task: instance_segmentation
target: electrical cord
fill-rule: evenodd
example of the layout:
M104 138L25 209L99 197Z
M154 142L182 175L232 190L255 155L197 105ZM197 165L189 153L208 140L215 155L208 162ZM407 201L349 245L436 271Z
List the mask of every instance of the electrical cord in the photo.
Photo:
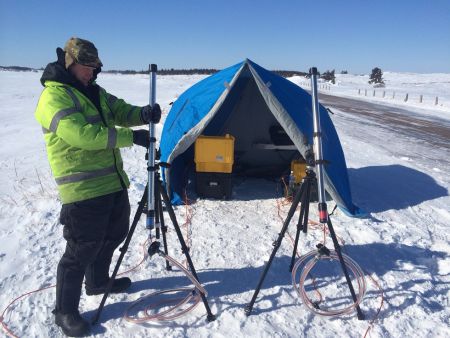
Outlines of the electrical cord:
M171 263L176 266L190 279L194 286L193 288L180 288L161 290L142 297L131 304L126 310L124 316L125 320L134 323L141 323L151 321L167 321L179 318L195 308L200 303L202 294L206 296L207 292L192 274L189 270L189 267L186 260L180 263L170 256L160 252L161 256ZM176 292L187 292L186 296L181 298L174 298L163 302L159 302L148 305L144 308L142 317L130 315L131 311L146 300L153 297L164 294L170 294ZM185 221L181 227L185 229L186 235L186 244L189 251L192 244L190 224L192 223L193 213L191 206L191 202L187 196L187 192L185 190L184 202L185 200ZM159 307L163 307L169 303L174 303L174 305L168 309L157 313L151 313L152 309ZM182 306L189 303L191 304L186 308L179 310Z
M159 291L141 298L137 301L133 303L131 307L126 310L124 316L127 321L134 322L140 322L152 320L161 321L175 319L180 317L196 307L201 299L201 293L206 294L205 290L196 280L189 271L172 258L168 256L163 257L174 265L179 267L194 284L195 288L182 288ZM188 295L170 309L156 315L150 315L149 313L150 309L162 303L156 305L147 307L146 312L145 320L137 321L128 315L129 311L145 298L148 298L160 294L174 292L177 291L184 291L188 292ZM8 326L6 322L6 315L13 304L22 299L33 294L52 288L56 287L56 284L31 291L25 293L17 297L8 304L1 314L0 318L0 322L4 331L11 337L15 338L19 338ZM193 213L190 207L190 201L185 193L186 209L186 219L183 226L186 230L188 247L189 248L191 244L191 238L189 226L192 221ZM141 244L143 254L141 260L136 265L129 269L118 274L117 276L126 274L136 270L142 265L148 256L147 249L148 243L148 239ZM189 302L193 304L173 315L170 314L180 307ZM172 300L169 302L174 302L177 300Z
M364 273L356 262L348 256L344 254L342 254L343 259L346 266L352 273L356 279L358 287L356 302L352 302L349 306L337 309L324 309L319 307L318 303L309 298L305 286L306 280L311 271L320 260L334 260L339 261L339 257L334 250L330 250L329 255L325 255L316 250L313 250L299 258L292 269L292 282L294 289L307 307L312 313L328 317L340 316L341 315L348 314L353 311L355 307L359 305L362 301L366 292L366 284L364 276ZM300 266L303 266L300 272L300 278L298 284L296 281L297 271Z
M316 279L312 276L311 272L316 264L321 260L326 259L339 261L339 257L335 250L328 250L327 254L320 253L320 249L311 251L303 256L297 251L296 254L298 258L292 270L292 284L294 289L303 302L311 312L322 316L333 317L347 314L353 311L356 306L360 304L363 300L367 290L367 285L365 279L365 274L379 291L380 304L376 313L369 323L369 325L364 334L364 338L366 338L372 328L380 313L384 303L384 291L374 277L364 273L364 270L351 258L347 255L342 253L344 263L354 276L357 282L358 288L357 300L348 306L338 309L330 309L320 308L319 305L323 302L323 298L317 287ZM281 180L285 188L285 195L283 201L277 200L277 214L282 223L284 220L281 214L283 206L289 205L292 201L292 197L287 195L288 187L283 176L282 176ZM325 247L327 236L329 232L327 226L318 222L308 220L308 226L310 229L323 231L323 240L320 247ZM313 301L308 295L305 289L305 283L308 276L311 278L314 290L318 297L318 301ZM297 271L302 265L299 282L296 281ZM343 249L345 242L341 237L336 236ZM292 236L287 232L288 236L293 246L295 242Z
M167 255L162 256L167 260L181 269L194 285L194 287L178 288L158 291L140 298L134 302L126 310L124 316L125 320L135 323L142 323L148 321L166 321L175 319L180 317L192 310L200 303L202 294L207 295L206 291L190 272L173 258ZM331 251L329 256L319 254L314 250L302 256L297 252L296 254L299 258L295 264L292 273L292 282L294 289L299 296L310 311L316 314L328 317L337 316L349 313L358 305L363 301L367 286L364 277L364 273L357 263L347 255L343 254L344 262L355 277L358 285L358 292L357 301L346 307L336 310L322 309L318 308L318 304L322 303L323 298L317 287L316 281L312 276L311 271L318 262L323 259L335 260L339 260L335 251ZM149 298L164 294L174 293L175 292L186 292L185 297L175 298L165 302L165 304L176 304L170 308L157 313L151 313L152 310L163 304L160 302L148 305L144 310L144 316L140 317L134 317L129 313L142 302ZM5 321L5 316L11 306L16 302L32 294L37 293L56 286L52 285L25 293L11 301L3 311L0 317L0 321L5 332L11 337L18 338L7 325ZM384 294L383 290L379 284L372 276L368 275L373 284L378 288L381 300L380 305L374 317L370 322L368 327L364 335L364 338L368 335L380 313L384 303ZM192 222L193 212L189 209L190 203L185 193L186 215L186 220L183 226L185 227L189 245L191 244L189 226ZM315 292L316 292L320 300L314 302L308 295L305 289L305 281L308 276L311 277ZM322 230L324 235L323 246L325 243L328 231L325 225L308 219L308 224L311 229ZM148 239L142 245L143 253L143 257L137 265L117 275L121 275L134 271L144 262L147 257L147 248ZM280 202L277 198L278 217L282 220L281 213L281 207L289 204L290 200L287 198ZM298 284L296 281L297 269L303 265ZM178 310L181 306L191 303L186 309ZM288 236L293 244L294 240L288 232ZM286 182L282 179L286 189L287 187ZM343 242L342 238L338 238L342 244Z
M14 338L18 338L18 337L8 326L5 321L5 317L8 310L15 302L20 300L32 294L37 293L54 287L57 285L52 285L46 287L27 292L17 297L9 303L5 309L3 311L0 317L0 321L4 330L9 336Z
M179 268L190 280L194 286L193 288L180 288L161 290L142 297L131 304L126 310L124 316L125 320L135 323L141 323L149 321L166 321L178 318L184 315L195 308L201 300L202 295L207 296L207 292L192 274L192 273L182 266L183 265L171 257L160 252L161 256L168 261ZM153 303L145 307L143 316L139 317L130 315L131 310L136 307L146 299L154 297L158 295L178 292L181 291L186 291L187 295L183 298L177 298L164 302ZM177 303L170 308L159 313L151 313L151 310L157 308L160 304ZM187 308L176 312L181 306L191 302L192 304Z

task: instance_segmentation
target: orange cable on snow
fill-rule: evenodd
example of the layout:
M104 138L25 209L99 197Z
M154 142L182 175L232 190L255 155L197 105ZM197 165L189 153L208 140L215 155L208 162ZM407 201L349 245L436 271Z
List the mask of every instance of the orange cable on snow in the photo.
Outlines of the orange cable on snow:
M182 227L185 228L186 233L186 237L187 247L190 248L192 244L192 240L191 235L190 226L192 223L193 215L193 211L191 207L191 200L188 198L186 188L185 191L184 197L185 207L185 221Z
M8 312L9 307L17 301L25 297L38 292L43 291L47 289L55 287L57 285L53 285L38 289L25 293L11 301L3 311L0 317L0 321L2 325L3 328L8 335L15 338L19 338L10 330L5 321L5 317L7 310Z
M366 275L356 262L347 255L343 254L344 262L356 278L359 290L357 301L345 308L332 311L324 311L317 308L317 304L322 302L322 296L317 287L315 278L311 275L311 271L314 266L321 257L317 256L316 251L312 251L302 257L297 250L296 254L299 259L294 266L292 273L292 280L294 288L297 293L303 300L308 309L314 313L325 316L334 316L349 313L358 305L362 302L366 291L366 285L364 277ZM371 275L367 275L372 282L379 290L380 304L374 317L370 322L364 336L366 338L371 329L378 318L384 303L384 292L379 283ZM314 302L308 297L304 287L304 283L308 275L311 277L314 289L319 298L318 302ZM287 196L287 186L283 176L281 179L285 187L285 196L283 201L276 200L277 204L277 215L283 224L284 220L281 215L281 207L289 204L293 200ZM311 229L323 231L323 245L325 246L327 236L329 231L326 225L308 219L308 224ZM303 264L305 265L298 286L296 280L296 274L298 267ZM335 260L339 259L335 252L331 251L330 258ZM295 245L295 241L288 231L287 234L292 244ZM341 237L336 236L343 247L346 243Z
M165 254L162 254L163 258L179 268L194 285L194 288L180 288L168 289L154 292L140 298L131 304L126 310L124 316L125 320L135 323L141 323L151 321L166 321L175 319L180 317L192 310L198 305L202 298L202 295L206 295L206 291L189 270L189 269L186 259L181 264L171 257ZM144 308L143 313L140 317L130 315L131 310L136 307L146 299L159 295L177 292L181 291L187 292L185 297L171 299L164 302L160 301L149 305ZM187 196L187 193L185 189L184 199L185 205L185 222L180 226L186 231L186 244L189 250L192 244L191 231L190 226L192 222L193 215L193 211L191 207L191 202ZM175 305L158 313L151 314L150 311L162 304L166 304L168 303L174 303ZM180 310L177 309L188 303L192 303L187 308Z
M178 262L170 256L163 254L163 258L179 268L195 286L191 288L177 288L158 291L142 297L132 303L126 310L124 315L124 319L130 322L137 323L141 323L151 321L166 321L175 319L180 317L192 310L199 304L202 299L202 295L208 295L204 288L192 274L191 272L184 268L182 264ZM144 308L144 315L140 317L130 315L129 312L140 303L146 299L154 296L169 293L178 292L181 291L186 291L187 295L185 297L172 299L163 303L177 303L170 308L159 313L152 314L150 313L151 309L155 308L164 302L161 302L151 304ZM177 313L171 314L174 312L180 307L190 302L193 302L186 309L178 311Z
M12 331L8 326L5 321L5 317L8 310L14 303L22 299L35 293L37 293L48 289L56 287L56 285L52 285L46 287L27 292L17 297L9 303L5 309L3 311L0 317L0 321L2 325L2 327L9 336L16 338L18 338L18 336L12 332ZM145 248L147 241L148 243L148 238L143 244L142 242L143 251L144 255L140 262L135 266L131 268L130 269L120 273L118 275L122 275L135 270L145 261L147 254Z
M180 226L185 230L186 234L186 245L189 251L191 247L192 246L191 229L190 227L192 223L193 215L193 211L191 207L191 201L188 197L187 195L187 191L186 188L184 193L185 213L185 222ZM189 269L188 264L186 258L183 262L184 266L188 269Z
M142 259L133 267L127 270L117 274L117 276L123 275L133 271L143 264L148 255L146 248L149 240L148 237L141 245L143 253Z
M368 334L372 328L375 322L378 318L384 303L384 291L377 281L370 275L369 276L369 277L374 285L378 288L379 292L380 302L380 304L374 317L375 318L372 318L366 331L364 335L364 338L366 338Z
M18 338L18 336L14 334L8 326L5 321L5 316L9 308L16 302L32 294L40 292L45 290L48 289L56 287L56 285L52 285L47 287L46 287L27 292L19 296L10 302L6 308L3 311L0 317L0 321L2 325L2 327L9 336L16 338ZM137 269L145 260L147 256L147 252L145 248L147 243L148 243L148 239L141 244L141 245L143 249L143 256L139 263L133 267L128 270L122 272L117 275L117 276L125 274L133 271Z
M179 267L194 284L194 288L181 288L165 290L156 292L141 298L133 303L125 312L124 316L127 321L135 322L152 321L163 321L172 320L180 317L188 312L197 306L201 300L201 293L206 295L206 291L190 272L174 259L167 255L163 257L173 264ZM182 298L181 301L171 308L159 314L151 315L149 314L150 308L155 307L160 304L159 303L153 306L148 306L145 310L146 316L137 320L128 315L129 311L145 298L165 293L174 292L177 291L187 291L188 293L186 297ZM25 293L11 301L1 314L0 320L2 327L8 335L14 338L19 338L8 326L5 321L5 316L9 308L17 301L34 293L37 293L54 287L57 285L53 285L38 289ZM146 249L149 239L146 239L141 245L143 252L143 257L136 266L118 274L118 276L136 270L144 262L148 255ZM190 302L192 300L192 304L187 308L172 315L168 315L179 307ZM170 302L174 302L181 299L172 299Z
M281 222L284 223L284 220L281 215L281 207L284 206L288 205L292 202L292 198L291 198L287 196L288 190L288 188L285 182L284 177L281 177L281 181L282 181L285 187L285 194L284 198L280 203L280 199L276 199L277 205L277 214ZM318 302L322 302L323 298L319 290L318 290L315 278L310 274L313 284L314 289L319 299ZM311 220L308 220L308 225L313 229L317 228L316 225L320 225L320 223L315 222ZM288 238L290 239L292 245L294 246L295 241L291 234L287 231ZM300 259L301 255L297 249L296 254L296 256ZM278 185L277 187L277 194L278 192ZM325 235L324 233L324 237L325 239Z

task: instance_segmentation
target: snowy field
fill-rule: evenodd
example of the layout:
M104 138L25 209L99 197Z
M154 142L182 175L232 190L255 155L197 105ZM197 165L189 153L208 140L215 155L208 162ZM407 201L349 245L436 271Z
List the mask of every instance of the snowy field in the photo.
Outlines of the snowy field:
M370 214L366 219L349 218L337 210L333 218L335 230L345 243L344 249L384 290L384 305L370 333L371 337L450 337L450 237L448 233L450 221L450 147L438 148L422 141L389 132L382 125L366 121L365 117L334 110L333 119L346 155L354 202ZM173 322L130 324L122 318L125 310L135 299L157 290L190 285L181 273L165 271L164 262L158 257L147 259L139 269L129 274L134 283L128 294L109 296L100 325L93 327L93 336L116 337L362 337L380 305L379 291L368 278L367 294L361 306L368 320L359 322L354 314L330 319L310 314L293 289L288 268L292 249L289 239L284 240L256 302L253 316L245 317L244 308L249 301L281 226L277 205L280 196L277 183L261 179L248 179L235 182L232 201L196 200L187 208L178 206L176 213L181 224L190 213L191 255L201 281L208 292L208 300L218 320L207 323L202 303L190 314ZM40 73L0 72L0 115L2 123L0 154L0 304L1 311L15 298L29 291L53 285L56 279L56 267L65 245L58 220L60 205L47 160L41 129L34 118L34 110L42 88L39 82ZM54 289L50 288L21 299L10 308L3 320L18 337L62 337L61 331L53 325ZM412 108L417 113L433 117L446 111L449 100L448 84L450 75L413 75L396 81L386 72L387 89L411 83L421 78L423 94L442 97L442 107ZM148 76L100 74L99 83L112 93L136 105L145 105L148 101ZM133 213L144 189L146 173L143 149L133 148L123 149L125 168L131 180L130 197ZM204 76L162 76L158 78L157 99L163 109L163 121L170 108L169 103ZM348 304L350 297L336 266L331 269L318 269L316 276L325 296L333 298L335 304ZM148 237L142 219L122 265L122 270L135 266L142 258L141 244ZM355 96L361 83L353 83L358 77L338 75L338 84L332 88L331 94ZM306 237L302 235L299 249L302 255L308 252L322 239L322 231L311 230ZM88 297L83 293L81 303L82 316L91 318L100 301L100 296ZM182 259L173 229L169 221L169 252L177 259ZM286 216L289 205L281 206L281 216ZM317 220L314 205L310 219ZM294 221L289 232L294 235Z
M325 94L356 98L362 100L411 109L415 111L419 110L422 114L433 115L439 117L445 117L450 119L450 74L446 73L425 74L411 73L384 72L383 77L385 84L385 88L375 88L368 83L370 75L336 74L336 80L334 85L319 79L319 88ZM300 76L294 76L289 79L307 90L310 90L310 80ZM408 99L405 103L405 98L408 93ZM436 97L438 97L438 104L436 105ZM422 94L422 102L419 101Z

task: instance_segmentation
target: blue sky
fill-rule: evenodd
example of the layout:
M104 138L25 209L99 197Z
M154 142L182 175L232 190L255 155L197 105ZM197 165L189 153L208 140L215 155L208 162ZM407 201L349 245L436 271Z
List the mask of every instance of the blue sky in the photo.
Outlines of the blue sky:
M0 65L13 65L41 67L55 60L55 47L62 46L70 36L78 36L96 43L105 69L145 69L149 63L156 63L161 68L223 68L248 58L269 69L306 70L314 64L321 72L327 69L346 70L353 73L368 73L375 65L385 70L409 72L450 72L450 0L390 0L364 1L312 0L308 1L280 0L196 0L134 1L78 0L74 1L0 0Z

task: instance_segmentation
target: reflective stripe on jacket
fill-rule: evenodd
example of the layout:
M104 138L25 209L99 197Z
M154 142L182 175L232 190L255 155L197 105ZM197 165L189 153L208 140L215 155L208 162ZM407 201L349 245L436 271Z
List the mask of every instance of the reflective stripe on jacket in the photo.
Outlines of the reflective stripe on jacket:
M55 81L46 81L35 112L35 117L43 128L49 162L58 187L61 200L64 204L88 199L118 191L129 187L129 180L124 170L119 148L132 146L133 142L132 131L129 127L143 124L140 118L140 107L133 106L120 99L108 93L101 86L99 95L102 112L98 111L94 104L85 96L75 88ZM124 128L115 128L119 126Z

